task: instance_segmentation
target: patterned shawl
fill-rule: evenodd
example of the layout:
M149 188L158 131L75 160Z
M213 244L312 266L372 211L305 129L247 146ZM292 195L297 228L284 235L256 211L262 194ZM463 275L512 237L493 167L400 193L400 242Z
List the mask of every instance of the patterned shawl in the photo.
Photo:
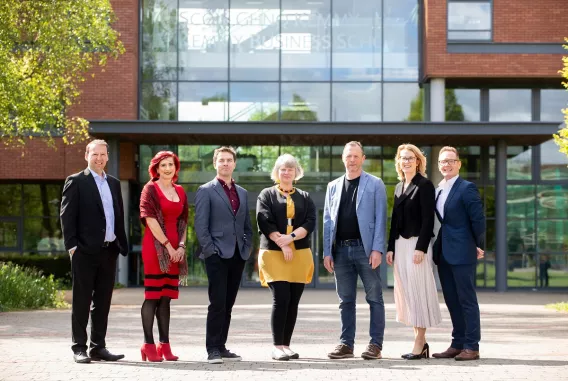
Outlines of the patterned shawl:
M146 218L148 217L156 219L164 234L166 233L164 220L160 204L160 200L154 183L151 179L144 187L141 194L140 205L140 221L148 228L146 224ZM158 257L160 268L163 273L168 272L170 261L168 250L154 237L154 244ZM187 229L188 211L188 202L184 192L180 196L183 203L183 210L177 221L177 229L179 237L183 237ZM186 255L179 263L180 279L188 276L188 265ZM171 242L175 249L178 243Z

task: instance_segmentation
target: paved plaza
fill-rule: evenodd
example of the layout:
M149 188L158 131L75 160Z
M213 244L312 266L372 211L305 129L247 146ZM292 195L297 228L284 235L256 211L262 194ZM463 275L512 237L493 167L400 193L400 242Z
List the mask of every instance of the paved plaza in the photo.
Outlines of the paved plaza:
M247 380L310 380L369 380L508 380L568 380L568 315L544 308L544 304L568 299L568 294L525 292L494 293L480 292L482 336L480 361L459 363L453 360L436 360L404 361L399 356L412 350L413 330L396 322L392 291L384 292L387 321L382 361L366 361L360 358L345 360L329 360L326 355L337 343L340 331L337 298L333 290L307 290L302 300L292 348L301 354L301 360L278 362L270 359L271 338L270 327L271 294L267 289L241 289L234 311L228 347L243 356L243 362L208 365L204 349L207 294L206 288L185 288L181 290L181 299L172 303L171 341L174 352L182 359L177 362L150 363L141 361L139 349L143 339L139 313L143 295L143 288L115 290L106 344L113 353L125 353L125 359L115 363L74 364L70 347L70 310L49 310L0 314L0 380ZM441 325L428 331L427 338L433 351L442 351L449 345L451 326L447 310L440 295L444 321ZM358 326L355 351L356 357L363 351L368 340L368 308L360 289L358 304Z

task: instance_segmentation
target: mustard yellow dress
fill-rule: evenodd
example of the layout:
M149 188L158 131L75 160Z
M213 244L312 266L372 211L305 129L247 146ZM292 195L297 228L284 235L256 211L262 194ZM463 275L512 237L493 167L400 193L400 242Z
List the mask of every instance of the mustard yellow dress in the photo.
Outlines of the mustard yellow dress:
M260 249L258 257L259 278L263 287L268 287L268 283L278 281L284 281L292 283L303 283L308 285L312 280L314 269L314 264L312 252L310 248L296 250L294 242L289 245L293 251L293 259L288 262L284 260L284 256L282 250L274 250ZM288 194L284 193L278 189L279 193L286 197L286 209L288 221L286 229L286 234L290 234L293 230L292 221L295 215L295 208L293 200L290 196L295 190Z

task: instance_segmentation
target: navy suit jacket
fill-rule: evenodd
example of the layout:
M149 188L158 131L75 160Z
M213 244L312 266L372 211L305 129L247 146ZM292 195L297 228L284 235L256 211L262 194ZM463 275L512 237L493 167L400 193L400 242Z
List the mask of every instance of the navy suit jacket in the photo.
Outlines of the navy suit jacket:
M444 217L442 218L436 208L437 216L441 222L441 227L434 245L434 262L439 265L440 255L451 265L460 265L475 264L477 260L477 247L484 249L484 237L486 229L486 223L481 199L478 190L474 184L459 177L453 185L444 205Z

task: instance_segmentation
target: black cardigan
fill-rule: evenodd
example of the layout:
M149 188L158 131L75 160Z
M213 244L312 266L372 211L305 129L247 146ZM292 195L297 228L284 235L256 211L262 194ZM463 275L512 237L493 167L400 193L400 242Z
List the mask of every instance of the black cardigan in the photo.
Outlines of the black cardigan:
M260 249L277 250L281 250L276 243L268 238L271 233L276 231L286 235L287 217L286 198L280 194L275 187L269 187L262 190L258 197L256 209L257 217L257 222L260 235ZM294 242L296 249L305 249L310 247L310 235L313 231L315 227L316 217L316 211L315 206L308 193L297 188L291 196L295 206L295 216L292 223L294 230L301 227L307 230L308 234L305 238L298 239Z
M402 193L404 182L401 182L396 186L393 210L391 220L391 227L389 236L388 251L394 251L395 247L395 240L401 236L407 239L411 237L418 237L418 241L416 245L416 250L420 250L426 253L431 239L433 235L435 212L435 188L431 181L418 173L413 178L410 185Z

